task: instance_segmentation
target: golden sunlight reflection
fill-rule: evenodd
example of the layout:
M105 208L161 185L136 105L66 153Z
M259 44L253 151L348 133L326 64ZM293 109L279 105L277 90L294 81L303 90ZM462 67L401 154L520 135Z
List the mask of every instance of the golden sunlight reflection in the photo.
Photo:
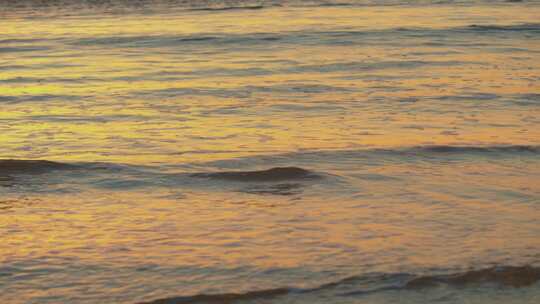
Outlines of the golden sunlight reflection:
M78 9L67 7L0 12L0 286L0 303L138 303L165 298L164 303L230 299L270 303L358 303L418 303L466 301L477 303L526 303L538 296L540 232L540 141L538 4L531 2L403 3L388 5L375 1L273 4L245 1L231 7L191 7L175 2L175 6L135 8L102 4ZM502 277L516 269L528 272L527 289L488 289L506 283ZM427 282L420 293L410 283Z

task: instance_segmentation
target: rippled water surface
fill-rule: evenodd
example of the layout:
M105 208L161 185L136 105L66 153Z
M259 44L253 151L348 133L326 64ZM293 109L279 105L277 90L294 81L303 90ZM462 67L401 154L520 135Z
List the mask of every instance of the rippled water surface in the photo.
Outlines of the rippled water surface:
M1 1L0 18L0 298L3 303L540 303L540 21L539 1L172 1Z

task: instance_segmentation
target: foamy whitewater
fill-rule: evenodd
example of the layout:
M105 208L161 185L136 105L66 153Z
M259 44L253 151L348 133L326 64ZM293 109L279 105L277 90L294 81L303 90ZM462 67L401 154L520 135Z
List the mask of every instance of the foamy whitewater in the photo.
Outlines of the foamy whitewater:
M0 303L422 303L540 303L540 1L201 1L191 0L0 1Z

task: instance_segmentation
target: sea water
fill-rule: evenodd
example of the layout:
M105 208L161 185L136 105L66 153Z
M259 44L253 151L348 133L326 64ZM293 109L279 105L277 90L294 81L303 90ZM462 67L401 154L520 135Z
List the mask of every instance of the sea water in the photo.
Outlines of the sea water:
M173 1L75 1L2 1L0 8L0 301L9 303L540 303L540 1Z

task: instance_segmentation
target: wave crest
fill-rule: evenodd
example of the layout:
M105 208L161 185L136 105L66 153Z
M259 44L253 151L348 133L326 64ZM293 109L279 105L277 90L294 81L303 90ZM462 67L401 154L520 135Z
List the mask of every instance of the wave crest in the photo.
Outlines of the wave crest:
M433 275L421 276L404 273L395 273L389 274L379 273L348 277L337 281L328 283L312 288L301 289L289 287L270 289L240 293L208 294L202 294L191 296L176 297L160 299L139 304L168 304L191 303L234 303L238 301L265 299L284 296L290 293L298 294L315 292L333 289L337 289L342 286L359 285L371 285L354 291L340 294L345 297L389 290L410 290L434 287L440 284L444 284L454 287L463 287L476 284L496 284L502 287L512 287L516 288L530 286L540 281L540 268L527 265L523 266L509 266L493 267L477 270L472 270L459 273L444 275ZM373 288L373 282L377 286Z
M432 145L428 146L424 146L414 147L409 150L412 152L419 152L442 153L487 153L491 152L508 153L522 153L520 152L539 153L540 151L540 146L526 145L503 145L481 146L464 146L442 145Z
M497 31L510 31L514 32L519 31L519 32L523 31L528 32L540 32L540 23L523 23L525 24L507 25L481 25L473 24L466 28L469 30L478 31L482 32Z
M291 291L287 288L279 288L275 289L271 289L256 291L252 291L244 293L232 293L216 294L208 295L204 294L192 296L178 297L161 299L149 302L139 303L142 304L172 304L195 303L206 303L211 304L216 303L233 303L236 301L243 301L248 300L259 299L263 298L266 299L284 295Z
M405 286L408 289L423 288L433 286L441 283L456 286L462 286L471 284L488 283L495 283L502 286L511 287L522 287L529 286L540 280L540 268L536 268L531 266L523 266L519 267L511 266L507 266L503 267L495 267L478 270L474 270L456 274L439 276L427 276L419 277L409 281Z
M0 176L3 176L15 174L38 174L45 173L50 171L66 169L72 169L76 167L73 165L43 160L27 160L5 159L4 160L0 159Z
M251 171L232 171L208 173L195 173L190 175L191 177L215 179L234 181L248 182L252 181L257 182L265 182L289 180L307 179L318 178L320 176L308 170L296 167L275 167L267 170Z

